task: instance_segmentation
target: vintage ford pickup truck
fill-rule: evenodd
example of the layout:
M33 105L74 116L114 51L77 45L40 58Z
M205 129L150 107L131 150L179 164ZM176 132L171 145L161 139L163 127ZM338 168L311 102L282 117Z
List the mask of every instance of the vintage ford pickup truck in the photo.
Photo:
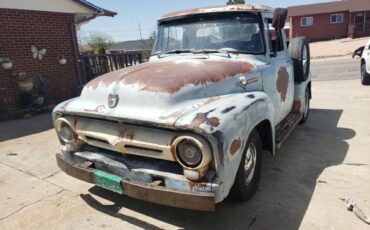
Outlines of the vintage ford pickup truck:
M273 156L286 138L299 123L304 123L308 116L311 93L309 44L305 38L294 38L288 43L283 29L286 21L287 9L274 9L260 5L243 4L193 9L168 14L160 18L153 52L149 62L108 73L93 80L84 87L80 97L62 103L53 110L53 120L61 145L61 153L56 154L58 166L68 174L106 189L131 197L159 204L194 210L213 211L216 203L223 201L229 194L242 201L250 199L256 192L259 182L261 167L261 153L270 152Z

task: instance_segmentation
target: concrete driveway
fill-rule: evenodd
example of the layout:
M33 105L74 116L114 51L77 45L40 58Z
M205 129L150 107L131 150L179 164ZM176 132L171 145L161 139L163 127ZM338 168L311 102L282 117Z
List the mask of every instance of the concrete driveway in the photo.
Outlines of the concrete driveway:
M314 81L312 107L308 123L297 128L276 157L264 155L260 189L254 198L246 203L237 203L228 199L218 205L216 213L203 213L160 206L120 196L69 177L57 168L54 155L58 150L57 138L52 127L49 114L37 116L29 120L18 120L0 124L0 229L189 229L365 229L369 227L354 216L338 198L349 197L355 200L365 212L370 213L370 119L370 87L361 86L358 80Z

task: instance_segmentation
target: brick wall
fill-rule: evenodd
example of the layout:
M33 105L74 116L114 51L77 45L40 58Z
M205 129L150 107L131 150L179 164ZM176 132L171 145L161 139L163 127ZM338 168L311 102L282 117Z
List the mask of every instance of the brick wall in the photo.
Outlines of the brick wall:
M0 57L9 57L13 63L13 69L27 73L27 76L33 78L34 86L33 92L37 93L39 88L38 79L40 75L46 75L49 79L44 88L46 99L45 103L49 104L55 104L71 97L73 90L78 84L78 74L76 64L76 54L77 42L72 32L75 31L73 14L18 10L0 9ZM16 78L10 76L9 72L0 67L0 103L5 107L15 106L19 105L19 95L22 93L18 87ZM45 47L48 51L42 60L32 58L31 48L32 44L40 49ZM65 54L68 64L64 65L59 64L56 57L60 53ZM10 98L11 102L5 102Z
M314 16L314 21L312 26L308 26L302 27L301 24L301 18L306 16L293 17L291 23L291 32L290 36L293 37L303 36L307 37L311 41L321 41L326 40L343 38L348 36L349 21L350 17L349 12L337 12L344 14L344 19L343 23L331 24L330 21L331 14L325 14L307 15L307 17Z

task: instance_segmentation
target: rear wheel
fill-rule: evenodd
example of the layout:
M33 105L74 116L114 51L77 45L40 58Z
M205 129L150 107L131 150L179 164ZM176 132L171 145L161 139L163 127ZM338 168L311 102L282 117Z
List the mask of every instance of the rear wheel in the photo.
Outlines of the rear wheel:
M308 118L309 114L310 106L310 94L309 89L307 86L305 93L305 98L303 106L302 120L301 118L300 124L302 124L306 122Z
M361 81L362 85L370 85L370 74L367 73L366 69L366 65L364 62L361 66Z
M234 184L231 190L231 195L235 198L240 201L246 201L252 198L256 192L258 188L260 178L261 164L261 154L262 150L260 137L259 133L255 130L253 130L248 140L247 145L238 169Z

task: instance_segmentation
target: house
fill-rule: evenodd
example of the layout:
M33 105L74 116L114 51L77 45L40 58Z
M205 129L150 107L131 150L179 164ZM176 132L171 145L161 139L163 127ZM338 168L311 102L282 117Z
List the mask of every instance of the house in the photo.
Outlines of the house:
M144 39L142 40L135 40L120 42L115 43L112 48L109 49L109 52L122 51L137 51L148 50L152 50L154 41L150 39Z
M28 108L34 104L43 105L54 105L64 100L75 96L75 90L82 82L78 59L79 53L76 35L76 30L81 24L100 16L108 16L113 17L117 13L96 6L84 0L0 0L0 112L10 112Z
M354 38L366 36L370 36L370 0L343 0L341 1L335 1L323 3L303 5L288 7L288 16L290 24L290 37L306 36L311 41L318 41L342 38L349 37Z

